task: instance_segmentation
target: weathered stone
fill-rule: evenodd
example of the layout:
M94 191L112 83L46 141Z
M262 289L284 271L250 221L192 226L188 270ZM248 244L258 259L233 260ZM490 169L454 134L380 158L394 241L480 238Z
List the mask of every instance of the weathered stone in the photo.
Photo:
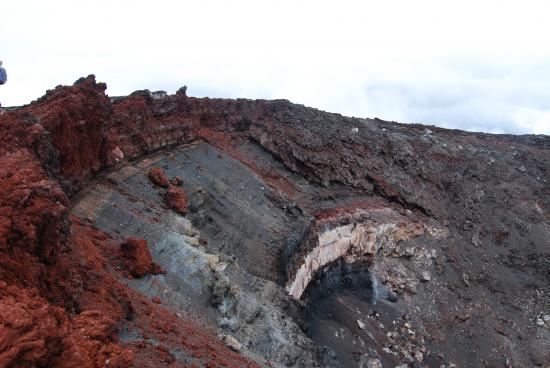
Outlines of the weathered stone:
M182 188L177 187L170 185L166 193L165 198L166 202L170 207L172 209L179 214L186 215L188 210L187 205L188 205L187 196Z
M213 306L219 306L223 301L227 297L231 296L231 291L230 284L228 278L224 275L216 273L215 280L212 286L212 291L211 302Z
M420 275L421 277L420 276L421 281L426 282L430 281L431 280L431 276L429 272L427 271L422 271Z
M125 242L121 244L120 248L125 258L130 273L135 277L142 277L148 273L153 273L155 270L155 266L152 260L146 240L133 238L128 238Z
M366 356L362 356L359 363L359 367L362 368L381 368L383 367L381 362L379 359Z
M222 335L222 339L228 347L234 351L239 352L242 348L242 346L237 339L230 335Z
M155 167L150 169L148 175L151 182L157 186L165 188L168 188L170 184L168 178L166 174L162 168Z

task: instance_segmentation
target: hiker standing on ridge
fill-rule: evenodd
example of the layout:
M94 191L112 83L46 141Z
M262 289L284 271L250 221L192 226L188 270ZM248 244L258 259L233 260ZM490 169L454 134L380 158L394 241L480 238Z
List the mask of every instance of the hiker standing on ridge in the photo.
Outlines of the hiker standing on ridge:
M3 63L0 59L0 85L2 85L6 83L7 79L7 75L6 71L2 66ZM0 104L0 114L2 114L6 111L1 107L1 102Z

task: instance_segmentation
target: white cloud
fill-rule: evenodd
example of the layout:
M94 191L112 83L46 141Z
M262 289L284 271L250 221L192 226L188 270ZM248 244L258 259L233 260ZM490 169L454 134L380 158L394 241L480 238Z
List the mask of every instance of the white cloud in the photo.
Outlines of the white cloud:
M3 37L1 54L9 75L9 82L0 88L0 100L6 106L26 103L58 84L69 84L81 76L94 73L99 80L107 82L109 95L123 95L137 89L162 89L172 92L187 83L191 95L218 97L280 98L347 115L432 124L456 128L493 132L550 134L547 115L550 110L550 48L550 23L546 19L550 9L545 1L369 1L160 1L156 2L99 0L94 2L3 0L0 30Z
M514 113L515 119L520 127L531 130L536 134L549 134L550 120L550 109L543 111L535 109L529 108L518 108Z

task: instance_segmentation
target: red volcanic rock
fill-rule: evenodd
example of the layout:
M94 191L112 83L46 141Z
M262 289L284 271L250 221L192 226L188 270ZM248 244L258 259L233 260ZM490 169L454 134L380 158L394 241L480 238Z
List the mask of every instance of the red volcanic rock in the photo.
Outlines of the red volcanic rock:
M176 212L184 216L187 212L187 208L188 204L187 197L183 189L174 186L170 186L165 195L165 199L168 205Z
M103 168L106 160L105 143L103 132L103 127L111 112L111 107L109 99L105 94L106 85L102 83L97 83L92 75L87 78L81 78L73 86L67 87L58 86L36 102L28 107L26 112L32 114L42 127L48 131L53 146L58 150L59 174L71 182L71 188L65 187L73 191L79 188L89 179Z
M131 159L160 145L193 137L187 132L178 133L179 126L166 132L171 138L151 132L149 124L136 135L132 122L139 122L138 113L141 97L135 97L135 108L112 115L112 103L104 93L105 84L98 84L91 75L69 87L58 87L36 102L18 111L0 116L0 367L129 367L139 351L136 361L146 361L148 366L159 366L154 345L139 349L119 342L117 332L123 325L192 354L197 345L208 363L214 366L256 366L249 361L222 346L213 334L196 325L180 320L172 313L155 304L146 308L150 300L116 280L122 277L115 266L128 262L136 275L162 271L152 260L145 244L139 241L126 244L126 258L122 259L112 239L75 218L69 217L68 198L103 169L126 157ZM201 343L187 342L188 336L200 338ZM168 335L164 327L168 320L173 327ZM149 323L151 314L157 318L153 323Z
M74 319L70 333L64 339L64 349L62 354L56 362L56 366L61 367L100 367L104 366L111 367L129 367L133 361L134 357L132 351L124 348L114 342L110 342L112 333L116 327L117 321L111 318L108 313L101 310L91 310L82 313Z
M152 298L152 301L157 304L161 304L162 302L160 298L161 297L156 296Z
M31 366L46 366L55 349L69 329L68 320L63 309L49 304L47 300L40 297L36 289L23 289L13 286L7 286L5 282L0 281L0 367Z
M159 187L168 188L170 184L170 183L163 169L156 167L150 169L148 175L152 183Z
M145 274L154 272L156 268L151 257L146 240L133 238L129 238L125 242L121 244L121 249L127 265L132 276L137 277L143 277Z
M0 156L0 189L3 193L0 205L0 249L7 250L17 247L22 247L32 252L36 251L36 255L45 260L51 260L53 256L61 247L59 233L64 231L64 224L59 222L67 212L67 198L57 183L49 180L46 174L31 152L26 149L18 149ZM39 247L39 241L43 242Z

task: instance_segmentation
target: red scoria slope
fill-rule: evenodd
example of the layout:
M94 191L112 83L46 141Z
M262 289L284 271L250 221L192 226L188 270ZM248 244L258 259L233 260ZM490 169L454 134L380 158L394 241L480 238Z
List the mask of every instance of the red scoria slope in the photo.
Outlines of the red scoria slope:
M255 365L227 348L210 332L189 321L181 320L160 305L153 303L118 281L126 271L125 258L118 243L90 225L68 215L69 198L96 174L121 158L121 152L106 138L112 113L112 103L104 93L105 85L96 83L93 77L80 80L72 87L58 87L39 100L17 112L7 113L0 117L0 367L93 367L176 366L168 348L175 346L188 353L190 365L241 367ZM159 345L142 342L137 346L124 345L118 340L117 332L124 324L146 336L153 336ZM118 120L118 128L134 130ZM148 147L138 140L137 147ZM140 254L141 258L150 259L149 255ZM142 153L136 148L135 155Z

